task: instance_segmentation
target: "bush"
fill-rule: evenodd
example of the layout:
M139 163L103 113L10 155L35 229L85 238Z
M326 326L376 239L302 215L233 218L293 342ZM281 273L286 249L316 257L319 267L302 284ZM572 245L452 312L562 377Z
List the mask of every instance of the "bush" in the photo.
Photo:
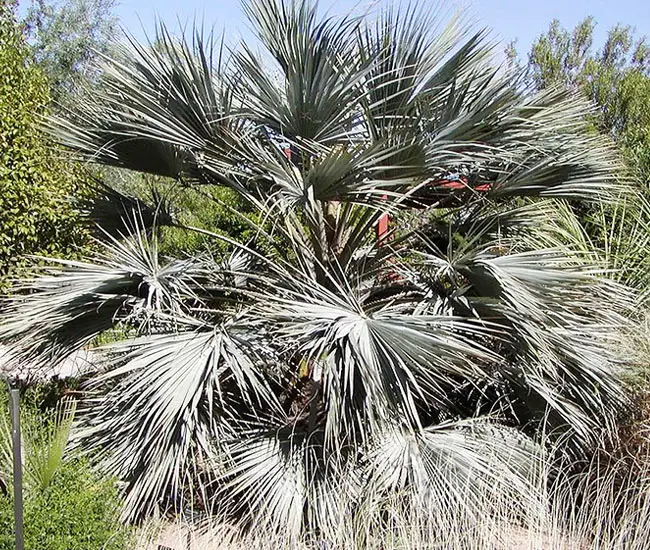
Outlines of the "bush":
M68 197L83 193L79 167L62 159L38 128L39 118L46 114L50 100L47 81L39 68L30 61L28 48L16 22L13 3L0 5L0 189L0 278L21 262L21 257L26 254L71 255L78 245L87 243L86 230L78 224L79 215Z
M129 536L128 529L120 524L118 517L119 497L114 483L98 476L92 469L87 461L77 458L63 463L48 487L41 491L32 491L25 496L25 550L115 550L128 548ZM13 529L13 503L10 495L2 495L0 499L0 550L10 550L14 548Z
M25 546L26 550L116 550L128 548L130 530L119 521L120 499L114 480L103 477L94 469L88 459L69 453L67 445L75 409L75 402L65 398L59 401L55 407L48 406L48 401L57 393L58 385L44 384L26 389L21 404ZM11 451L11 427L8 412L8 391L1 389L0 397L0 550L14 549L14 535Z

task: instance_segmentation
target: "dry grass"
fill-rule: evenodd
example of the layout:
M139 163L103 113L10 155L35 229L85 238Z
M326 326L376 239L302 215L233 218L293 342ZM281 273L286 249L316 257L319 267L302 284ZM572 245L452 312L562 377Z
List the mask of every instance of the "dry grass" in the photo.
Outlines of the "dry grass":
M545 472L540 478L540 506L523 517L510 502L500 502L497 507L486 493L484 500L485 509L472 510L472 515L459 511L457 515L437 514L428 507L405 507L395 499L379 500L348 516L348 520L334 533L326 534L316 542L295 542L254 530L243 535L227 524L216 520L199 525L181 520L153 522L140 531L137 550L158 550L162 547L177 550L412 550L645 550L650 549L650 459L642 460L637 455L633 462L620 460L603 467L602 463L596 462L578 478L560 478L550 490L542 487L548 479Z

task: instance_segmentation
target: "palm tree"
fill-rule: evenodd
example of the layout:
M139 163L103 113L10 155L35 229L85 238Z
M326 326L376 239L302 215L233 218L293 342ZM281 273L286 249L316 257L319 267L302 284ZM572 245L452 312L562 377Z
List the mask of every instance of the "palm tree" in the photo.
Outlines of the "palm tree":
M441 27L441 13L425 8L388 8L377 17L321 18L312 0L248 0L244 8L262 48L214 49L212 39L175 40L161 27L153 47L131 43L103 64L103 86L91 102L46 123L61 143L93 162L171 178L179 194L189 189L211 200L222 185L236 191L258 215L242 218L256 234L244 243L207 227L190 227L159 203L145 204L102 186L100 207L88 209L106 229L88 261L49 260L5 302L1 339L13 346L16 359L45 369L117 326L126 339L105 348L78 436L88 448L98 450L109 472L128 482L127 511L130 518L185 499L293 537L333 530L350 509L361 510L369 499L399 493L440 512L470 509L487 493L527 506L534 496L530 476L544 441L576 460L613 433L616 414L626 404L614 342L633 297L625 288L606 279L586 254L568 246L553 216L575 200L604 201L620 192L619 162L609 143L587 132L584 117L589 105L559 88L532 93L505 67L493 65L495 48L484 30L471 35L458 17ZM228 246L228 252L172 259L157 253L161 224L201 233Z

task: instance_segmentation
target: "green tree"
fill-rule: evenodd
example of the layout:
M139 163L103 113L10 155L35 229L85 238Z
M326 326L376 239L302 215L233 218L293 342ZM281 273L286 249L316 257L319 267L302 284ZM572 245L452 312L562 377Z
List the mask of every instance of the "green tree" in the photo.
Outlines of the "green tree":
M366 503L399 493L440 521L505 501L522 513L537 497L529 479L543 442L555 443L574 463L615 433L615 419L627 402L619 377L621 361L615 346L633 295L594 270L591 257L566 246L552 223L564 201L606 199L617 192L621 163L610 141L588 130L586 101L559 88L529 94L491 60L489 40L483 31L468 37L456 20L442 28L427 8L388 8L378 18L319 18L315 1L250 0L244 7L264 49L260 55L244 44L227 60L198 35L191 44L161 32L155 47L133 46L105 65L103 85L75 114L48 122L63 144L97 162L172 179L177 187L208 193L214 185L230 188L255 210L253 237L243 242L215 230L183 226L178 217L130 216L131 236L105 239L102 249L83 262L57 261L16 287L17 297L6 304L0 339L12 347L17 361L29 358L35 367L55 364L114 326L127 327L129 339L105 350L94 386L98 399L91 403L81 438L90 449L101 449L108 471L127 482L127 513L132 517L166 506L200 505L293 540L309 536L335 539L343 518L353 514L361 523ZM163 258L151 226L157 222L229 244L226 254ZM375 236L388 214L394 218L391 232Z
M29 52L15 18L15 5L4 3L0 9L0 278L6 276L10 269L17 264L22 256L29 254L69 255L75 250L74 246L84 244L85 232L77 223L78 217L69 197L79 193L78 170L53 149L50 142L39 129L40 118L46 114L49 101L47 81L38 67L30 61Z
M594 122L599 131L611 135L619 144L639 179L647 185L650 180L650 48L644 38L638 39L631 26L617 25L611 29L602 48L596 49L593 44L594 18L588 17L571 31L562 28L556 19L552 22L547 33L539 37L532 47L529 56L529 64L533 82L539 90L558 83L579 90L597 105L598 109Z
M54 100L65 103L70 100L69 96L75 89L78 96L78 84L95 80L97 76L93 70L94 62L99 55L108 53L108 46L117 33L117 19L112 12L117 4L116 0L33 0L25 20L27 36L32 47L32 55L44 72L49 82Z

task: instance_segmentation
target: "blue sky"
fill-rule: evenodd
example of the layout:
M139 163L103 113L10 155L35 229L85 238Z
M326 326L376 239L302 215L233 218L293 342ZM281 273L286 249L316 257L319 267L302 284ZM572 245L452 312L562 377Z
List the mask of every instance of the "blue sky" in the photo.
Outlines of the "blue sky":
M650 35L650 0L534 0L451 0L448 5L466 8L474 21L493 30L496 37L505 43L517 38L520 53L525 52L534 39L546 29L553 18L558 18L564 26L572 27L587 15L593 15L597 20L596 35L597 43L601 42L608 29L618 22L634 25L639 35ZM137 37L143 37L143 28L150 33L157 16L171 27L179 22L204 21L208 26L214 24L218 30L225 29L227 34L233 39L247 35L246 24L238 0L121 0L117 13L124 27ZM362 9L372 4L367 0L321 0L320 6L335 13L345 12L355 7ZM379 5L386 0L377 0L373 3ZM431 0L432 8L437 4Z

